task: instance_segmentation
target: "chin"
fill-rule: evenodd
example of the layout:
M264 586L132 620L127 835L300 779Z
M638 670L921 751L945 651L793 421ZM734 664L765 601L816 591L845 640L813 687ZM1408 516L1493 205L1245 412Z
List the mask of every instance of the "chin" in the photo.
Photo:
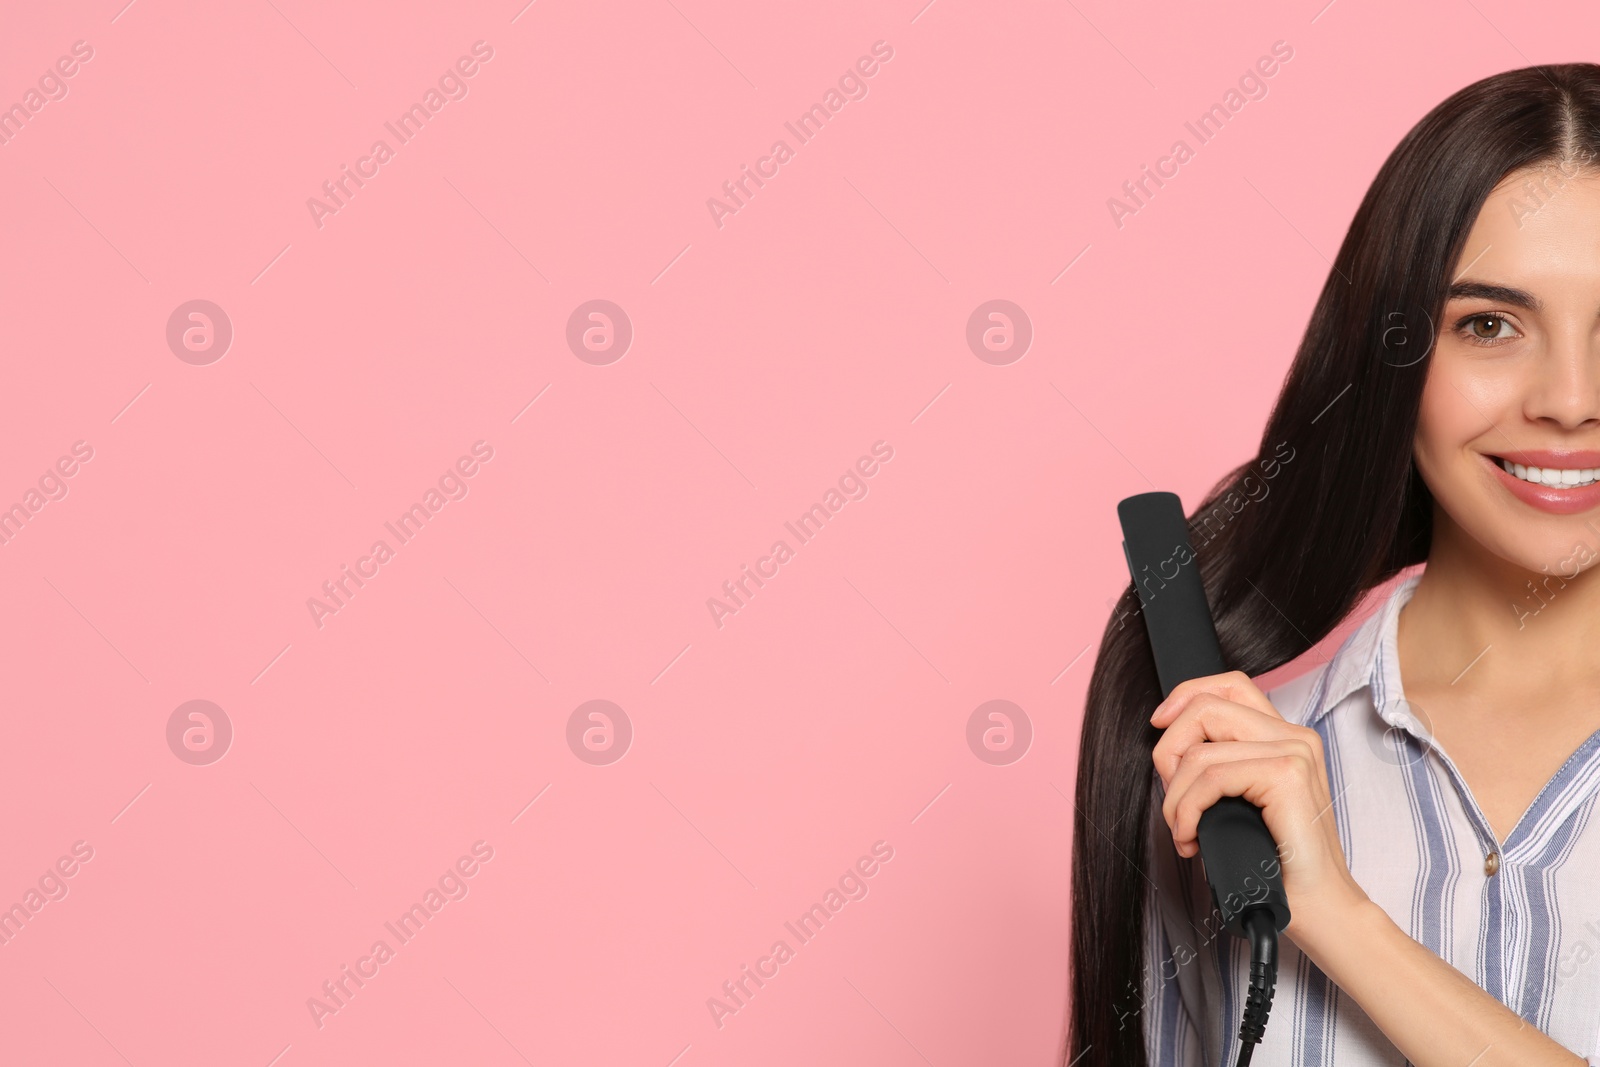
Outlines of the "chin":
M1487 537L1477 538L1470 527L1462 527L1465 533L1505 562L1527 571L1571 578L1600 558L1600 532L1583 517L1568 518L1541 517L1512 523L1501 521L1493 524Z

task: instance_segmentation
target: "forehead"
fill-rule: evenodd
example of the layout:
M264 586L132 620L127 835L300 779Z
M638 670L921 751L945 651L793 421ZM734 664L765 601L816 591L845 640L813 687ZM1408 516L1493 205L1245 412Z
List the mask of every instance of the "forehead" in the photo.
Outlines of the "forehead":
M1520 284L1527 288L1573 286L1600 288L1600 160L1583 163L1571 162L1561 165L1550 162L1514 172L1497 185L1481 207L1453 276Z

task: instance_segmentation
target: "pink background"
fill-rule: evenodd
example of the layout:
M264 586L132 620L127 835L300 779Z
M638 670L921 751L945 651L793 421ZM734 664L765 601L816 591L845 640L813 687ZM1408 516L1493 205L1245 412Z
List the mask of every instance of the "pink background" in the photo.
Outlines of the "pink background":
M936 1064L1051 1064L1065 1027L1070 807L1083 694L1108 602L1125 583L1114 502L1156 487L1194 502L1225 470L1249 457L1348 220L1385 154L1432 105L1475 78L1534 61L1571 61L1600 27L1593 5L1509 2L1168 4L646 0L317 6L302 0L10 4L0 36L0 104L18 101L81 39L94 54L0 151L5 387L0 392L0 507L20 503L78 440L94 452L0 548L5 617L0 906L65 887L0 944L0 1062L35 1064ZM221 306L235 333L222 359L196 366L167 346L168 317L197 298ZM597 366L567 345L568 317L596 298L621 307L634 333L622 358ZM1034 332L1021 359L981 360L965 341L969 316L994 298L1020 305ZM194 765L167 743L173 710L192 699L214 702L234 730L222 759ZM973 709L994 699L1020 706L1033 735L1020 759L985 763L966 740ZM587 763L568 742L568 718L587 700L614 701L632 731L621 759ZM1209 145L1184 130L1278 41L1294 52ZM407 145L384 130L479 40L494 53ZM894 453L808 545L785 530L880 440ZM405 546L385 530L480 440L494 454ZM494 853L406 945L385 929L480 840ZM880 40L894 53L805 145L785 129ZM808 944L785 930L881 840L894 853ZM1120 229L1106 203L1181 137L1196 154ZM305 202L382 137L395 154L319 228ZM705 203L783 138L795 154L720 228ZM306 602L382 538L395 554L319 628ZM782 538L795 554L719 628L706 603ZM795 954L719 1026L706 1002L782 938ZM383 938L394 956L321 1023L306 1003ZM63 881L45 874L81 840L94 854Z

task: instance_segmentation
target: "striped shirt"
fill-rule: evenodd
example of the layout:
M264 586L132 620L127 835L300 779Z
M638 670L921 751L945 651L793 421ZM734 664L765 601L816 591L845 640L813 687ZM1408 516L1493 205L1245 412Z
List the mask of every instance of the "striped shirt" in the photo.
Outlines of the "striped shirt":
M1329 663L1270 691L1268 697L1286 720L1315 728L1322 739L1339 838L1354 878L1396 924L1554 1041L1600 1067L1600 828L1594 812L1600 791L1600 730L1588 737L1545 785L1503 843L1497 842L1486 818L1448 754L1431 741L1425 714L1407 703L1402 692L1396 638L1399 612L1420 579L1420 570L1398 584L1385 604L1355 629ZM1232 1067L1239 1052L1238 1031L1249 972L1248 942L1218 929L1199 859L1178 857L1160 808L1164 787L1153 777L1143 999L1119 1010L1126 1026L1131 1011L1138 1011L1152 1067ZM1285 937L1281 937L1276 992L1265 1037L1253 1054L1252 1067L1400 1067L1408 1062L1360 1007Z

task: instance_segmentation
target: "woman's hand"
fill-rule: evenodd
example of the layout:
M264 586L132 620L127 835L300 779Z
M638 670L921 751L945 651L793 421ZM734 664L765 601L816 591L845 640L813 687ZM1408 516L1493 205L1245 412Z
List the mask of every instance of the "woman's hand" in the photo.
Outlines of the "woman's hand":
M1320 735L1311 728L1288 723L1248 676L1238 671L1192 679L1179 684L1158 707L1149 721L1165 731L1153 750L1153 762L1167 792L1161 809L1181 856L1198 853L1197 828L1201 813L1223 796L1241 796L1259 807L1277 848L1292 919L1285 932L1297 941L1318 931L1336 931L1350 908L1368 903L1368 897L1350 874L1337 834Z

